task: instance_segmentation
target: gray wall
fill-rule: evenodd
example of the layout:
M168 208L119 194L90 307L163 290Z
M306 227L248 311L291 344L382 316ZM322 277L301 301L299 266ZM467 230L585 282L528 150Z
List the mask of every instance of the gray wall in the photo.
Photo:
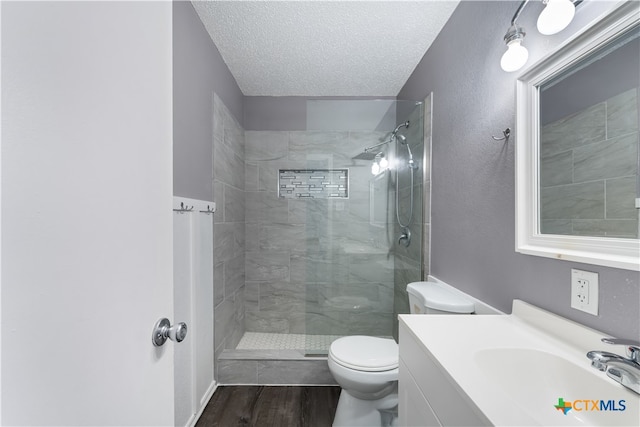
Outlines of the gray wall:
M264 131L299 131L306 130L306 106L307 98L303 97L281 97L253 96L244 98L244 126L247 131L253 130Z
M216 47L189 1L174 1L173 6L173 84L174 180L174 195L204 200L212 200L213 164L212 108L214 91L218 95L241 125L243 118L243 95Z
M460 4L399 94L400 99L422 100L429 92L433 92L432 191L432 232L431 274L506 312L510 312L513 299L517 298L613 335L637 339L640 335L640 273L519 254L515 252L515 218L514 139L508 144L493 141L490 135L497 135L507 127L515 128L515 81L517 73L505 73L500 69L499 60L506 48L502 39L519 2L493 2L465 1ZM526 6L519 21L528 33L524 43L530 53L530 65L607 9L612 3L586 2L579 6L574 21L569 28L554 36L544 37L536 33L535 22L543 5L531 2ZM600 311L597 317L570 308L570 271L572 267L598 272L600 276Z
M307 130L307 101L312 100L369 100L384 99L395 100L391 97L309 97L295 96L279 97L257 96L249 96L244 98L244 121L243 125L246 130L266 131L303 131Z

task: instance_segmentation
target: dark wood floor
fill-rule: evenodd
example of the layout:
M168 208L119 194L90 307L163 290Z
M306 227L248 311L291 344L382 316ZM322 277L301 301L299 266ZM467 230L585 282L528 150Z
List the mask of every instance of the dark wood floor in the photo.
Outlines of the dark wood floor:
M221 386L215 392L197 423L195 427L228 427L239 426L272 427L330 427L334 417L340 392L340 387L334 386Z

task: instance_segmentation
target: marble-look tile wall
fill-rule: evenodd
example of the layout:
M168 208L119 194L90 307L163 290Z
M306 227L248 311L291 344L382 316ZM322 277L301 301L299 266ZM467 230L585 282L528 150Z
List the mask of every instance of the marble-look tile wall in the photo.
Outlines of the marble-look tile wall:
M637 192L636 186L638 171L638 89L632 89L586 109L542 127L541 134L540 193L541 232L547 234L561 234L634 238L638 232L638 211L634 205Z
M390 241L386 225L389 216L387 211L372 213L369 202L379 196L385 200L373 200L373 206L387 207L387 181L382 182L385 192L379 192L370 172L371 161L351 159L366 147L377 143L386 134L381 132L278 131L246 131L245 173L246 239L245 323L247 331L283 333L391 335L393 320L393 256L389 253ZM349 199L297 199L278 198L278 169L328 169L349 168Z
M402 230L395 217L395 205L394 208L391 229L394 229L393 249L395 256L394 283L394 306L393 325L394 337L397 337L398 326L397 315L409 313L409 304L406 289L407 284L416 281L420 281L428 275L429 224L430 218L429 214L430 188L429 178L430 156L430 119L431 105L429 97L422 107L416 106L406 119L410 121L410 127L399 132L406 136L418 168L414 170L413 185L413 217L409 228L411 232L411 242L408 247L398 244L398 238L401 234ZM411 197L411 172L407 166L409 158L408 152L405 147L399 146L397 152L397 161L404 166L399 169L399 185L398 214L403 224L407 224L409 218ZM395 182L392 188L391 196L395 198ZM395 172L391 180L395 181Z
M215 95L213 109L213 174L214 200L217 206L214 229L214 340L216 360L224 348L235 348L244 333L245 291L245 168L244 160L245 154L244 130L217 95Z

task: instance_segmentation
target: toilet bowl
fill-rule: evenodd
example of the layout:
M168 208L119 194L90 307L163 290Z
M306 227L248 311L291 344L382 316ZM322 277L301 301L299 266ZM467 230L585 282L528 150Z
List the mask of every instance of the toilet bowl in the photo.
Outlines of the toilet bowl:
M337 382L342 388L332 427L394 426L397 418L398 392L397 394L399 349L394 339L365 336L346 336L333 341L330 347L328 358L328 367ZM474 302L436 282L412 282L407 287L411 314L470 314L474 312Z
M342 388L333 424L334 427L378 426L390 425L397 410L398 398L397 391L398 369L398 346L393 339L364 336L349 336L337 339L332 343L328 357L329 369L336 381ZM382 424L382 418L388 419L388 423Z

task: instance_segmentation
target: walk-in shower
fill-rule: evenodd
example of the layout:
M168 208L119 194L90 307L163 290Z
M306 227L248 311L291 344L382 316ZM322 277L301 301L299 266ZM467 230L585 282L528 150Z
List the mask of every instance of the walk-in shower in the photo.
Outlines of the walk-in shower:
M291 131L245 131L246 177L252 180L245 185L245 285L243 307L244 334L237 347L226 349L220 369L239 369L238 360L244 358L265 367L266 359L290 359L298 353L301 364L312 356L325 355L332 340L345 335L395 336L396 314L409 312L405 289L407 282L422 280L423 212L422 160L425 147L423 129L424 112L422 102L389 100L316 100L307 102L307 129ZM371 162L384 156L390 166L387 172L371 175ZM405 246L397 239L403 232L412 236L411 245ZM326 370L326 360L318 366ZM364 152L363 147L377 146Z

